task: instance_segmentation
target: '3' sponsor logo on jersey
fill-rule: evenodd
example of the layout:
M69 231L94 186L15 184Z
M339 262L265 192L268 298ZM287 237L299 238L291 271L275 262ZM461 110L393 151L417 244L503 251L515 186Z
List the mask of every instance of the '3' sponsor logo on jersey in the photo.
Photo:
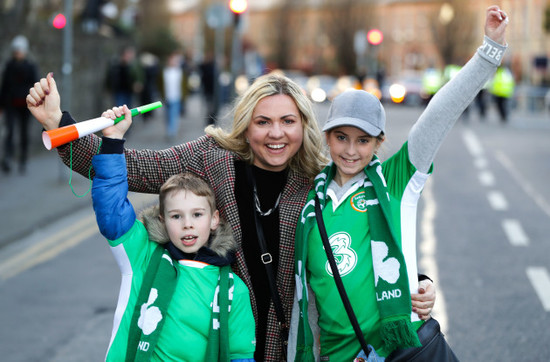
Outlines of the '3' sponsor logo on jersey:
M351 248L351 238L349 234L345 232L339 232L332 235L329 240L340 275L343 276L349 273L353 270L357 263L357 255L355 251ZM333 274L329 262L327 261L325 269L329 275L333 276Z

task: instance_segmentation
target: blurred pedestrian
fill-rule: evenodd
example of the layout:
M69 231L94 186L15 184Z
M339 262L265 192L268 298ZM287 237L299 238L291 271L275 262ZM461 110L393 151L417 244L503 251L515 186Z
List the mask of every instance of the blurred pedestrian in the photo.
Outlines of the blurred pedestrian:
M509 99L514 95L515 83L513 75L509 68L505 66L500 66L497 70L489 86L489 91L495 101L501 122L505 124L508 120L509 110L510 108Z
M161 88L163 97L165 104L165 111L166 129L165 134L168 141L172 142L176 140L178 133L180 121L183 98L185 80L184 71L181 65L181 53L175 52L169 56L162 71Z
M148 52L145 52L140 55L140 64L143 71L143 86L140 95L140 105L148 104L157 101L157 97L159 96L158 88L160 69L158 58L155 55ZM155 111L151 111L143 114L144 121L149 120L153 116Z
M212 125L215 124L220 105L220 89L218 80L219 78L219 68L213 53L209 51L205 56L204 61L199 66L201 77L201 81L202 89L206 105L206 117L207 123Z
M19 172L24 174L28 155L28 129L30 113L27 107L25 99L29 89L39 80L37 66L28 56L29 50L29 44L27 38L22 35L18 35L13 40L11 46L12 55L6 64L2 74L0 94L0 113L5 112L5 116L6 130L3 147L3 156L1 164L2 169L6 174L11 171L14 154L14 137L15 129L18 128L19 132Z
M134 97L141 92L143 85L143 71L136 59L136 49L132 46L125 46L122 50L119 56L109 67L107 74L106 84L109 91L110 90L114 98L114 103L118 106L126 105L131 108L134 104Z
M265 62L263 58L258 51L255 45L250 40L246 39L243 42L243 50L244 70L249 83L251 84L258 77L266 73L266 66Z
M442 86L443 78L440 70L434 67L429 67L424 70L422 77L422 90L424 94L425 98L424 102L427 104L441 87Z
M482 121L484 121L486 117L487 111L487 89L489 82L486 83L486 84L480 91L477 95L475 99L475 104L478 110L481 122Z
M181 67L183 72L182 99L181 116L185 116L187 109L187 99L191 93L190 84L190 77L193 71L193 65L190 54L183 53L181 60Z

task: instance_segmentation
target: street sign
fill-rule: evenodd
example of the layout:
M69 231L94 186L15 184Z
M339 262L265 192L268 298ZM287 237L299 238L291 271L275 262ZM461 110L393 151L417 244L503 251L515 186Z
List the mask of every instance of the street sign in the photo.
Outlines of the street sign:
M367 44L367 39L365 31L361 30L357 30L354 36L354 49L355 53L360 55L365 54L368 45Z
M223 29L227 27L231 24L233 17L230 11L227 6L220 4L212 4L207 8L206 15L206 21L208 26L213 29Z

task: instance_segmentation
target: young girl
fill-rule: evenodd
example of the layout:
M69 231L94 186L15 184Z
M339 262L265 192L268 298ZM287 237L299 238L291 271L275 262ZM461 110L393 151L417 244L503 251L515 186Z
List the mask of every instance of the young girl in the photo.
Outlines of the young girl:
M93 204L100 231L108 240L122 273L122 280L109 350L106 357L107 361L132 361L136 360L167 361L252 361L255 349L255 326L248 289L241 279L232 272L230 267L236 247L231 231L222 221L216 208L214 192L204 180L190 173L178 174L169 178L160 189L159 205L145 211L138 221L127 196L128 187L125 157L123 153L124 140L104 137L100 152L92 160L95 174L92 191ZM125 114L128 127L132 119L129 109L125 106L104 112L103 116L113 118Z
M318 197L327 234L344 286L366 341L380 356L386 357L396 349L421 346L416 332L424 320L411 321L410 281L402 249L402 239L415 237L416 205L423 187L431 171L431 165L438 148L458 117L494 72L501 61L505 47L504 32L508 20L505 13L493 5L487 10L485 42L459 74L436 94L409 134L407 142L391 157L382 163L375 154L385 139L385 111L377 98L364 91L348 91L335 98L329 111L328 120L323 129L330 152L332 162L317 176L302 213L296 236L297 304L301 313L293 313L297 340L291 340L296 346L295 361L311 361L319 352L321 361L351 361L361 352L361 346L344 309L324 249L315 217L315 197ZM308 312L309 302L315 302L320 333L320 351L313 346L315 339L310 328Z

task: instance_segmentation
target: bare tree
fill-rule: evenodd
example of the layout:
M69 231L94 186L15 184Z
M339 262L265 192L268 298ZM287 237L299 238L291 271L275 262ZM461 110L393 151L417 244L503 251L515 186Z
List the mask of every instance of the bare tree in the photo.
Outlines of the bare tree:
M18 34L22 34L28 37L34 34L37 27L48 25L48 19L57 7L58 10L60 0L45 0L47 1L34 0L20 1L0 0L0 24L2 24L2 30L0 33L0 44L10 44L12 38Z
M173 51L181 48L182 46L175 38L170 27L170 14L168 10L166 0L141 0L140 3L137 32L138 38L137 40L142 50L151 52L162 58L166 57Z
M377 0L325 0L323 15L325 28L329 37L331 46L335 48L334 71L347 74L354 74L358 71L356 59L357 55L354 48L354 37L358 30L368 30L371 26L375 17L376 7Z
M287 69L290 67L291 61L288 56L292 47L292 34L296 34L295 30L292 25L291 16L292 12L292 0L282 0L280 6L275 13L275 23L277 26L278 31L273 32L274 38L274 44L276 44L275 61L279 68L283 69Z
M545 11L543 24L543 28L547 34L550 34L550 5L546 5Z
M2 32L10 38L14 36L17 31L26 25L27 14L28 14L31 7L30 1L14 1L2 0L0 3L0 11L1 9L0 18L1 22L3 31Z
M445 2L441 2L440 6L434 8L434 12L429 16L433 39L436 46L440 51L440 55L445 64L463 64L471 52L472 45L476 41L478 32L476 25L476 17L472 9L465 4L464 1L456 0L448 0Z

